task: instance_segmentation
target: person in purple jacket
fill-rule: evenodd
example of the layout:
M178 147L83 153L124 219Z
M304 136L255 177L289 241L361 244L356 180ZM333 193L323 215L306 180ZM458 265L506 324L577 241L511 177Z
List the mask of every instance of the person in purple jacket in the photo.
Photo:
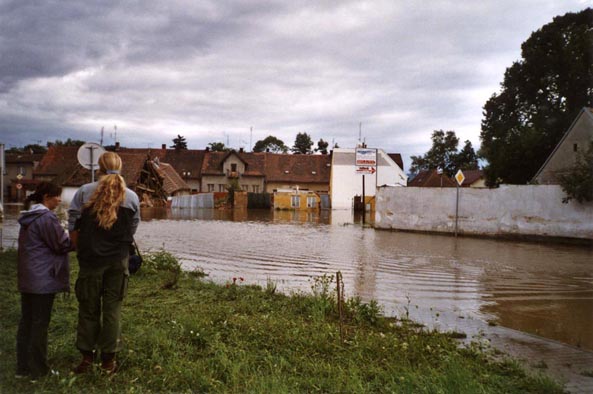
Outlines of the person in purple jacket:
M68 292L70 288L68 252L72 250L70 239L53 211L61 202L61 187L48 182L41 182L34 193L28 197L25 203L25 211L22 211L18 220L20 227L18 242L18 289L21 294L21 315L17 335L17 378L29 376L34 379L48 374L50 370L47 359L48 330L55 294L59 292Z

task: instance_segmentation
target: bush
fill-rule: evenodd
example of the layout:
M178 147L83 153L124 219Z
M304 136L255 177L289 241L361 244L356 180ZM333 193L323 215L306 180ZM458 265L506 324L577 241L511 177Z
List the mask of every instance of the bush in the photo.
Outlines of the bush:
M593 142L591 142L587 151L583 153L579 152L577 154L577 159L575 165L569 168L567 173L560 176L560 184L567 196L561 202L566 203L575 198L580 203L593 201Z

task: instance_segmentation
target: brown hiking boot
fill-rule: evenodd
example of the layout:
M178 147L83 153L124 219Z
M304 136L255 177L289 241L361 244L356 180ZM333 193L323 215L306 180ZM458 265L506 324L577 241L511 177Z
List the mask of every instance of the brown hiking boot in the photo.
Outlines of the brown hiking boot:
M101 368L102 372L103 372L109 375L114 374L117 372L118 368L118 364L116 361L115 357L115 353L102 353L101 357L102 361Z
M93 358L93 354L83 353L83 358L79 365L72 370L75 374L81 374L89 372L92 368L94 359Z

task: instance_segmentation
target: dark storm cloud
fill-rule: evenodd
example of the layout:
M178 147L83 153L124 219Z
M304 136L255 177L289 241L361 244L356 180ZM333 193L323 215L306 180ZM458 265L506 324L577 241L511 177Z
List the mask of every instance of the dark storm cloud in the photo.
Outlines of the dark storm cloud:
M469 139L477 146L482 105L498 88L506 67L520 57L520 45L532 31L551 21L553 16L582 9L592 2L551 0L462 2L439 0L429 2L357 1L130 1L0 1L0 140L24 144L44 138L43 130L57 135L70 131L69 137L95 139L102 126L111 130L117 124L122 143L132 146L161 146L179 133L187 137L190 147L205 147L209 141L222 141L238 148L272 133L291 145L297 132L306 131L317 141L320 137L347 147L356 144L361 121L363 136L375 146L408 154L421 154L429 147L431 131L439 128L456 130L461 140Z

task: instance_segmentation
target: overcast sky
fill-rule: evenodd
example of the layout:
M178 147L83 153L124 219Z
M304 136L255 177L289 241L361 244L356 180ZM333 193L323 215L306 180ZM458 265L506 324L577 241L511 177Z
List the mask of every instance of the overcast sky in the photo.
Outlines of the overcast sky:
M470 139L477 151L484 102L498 90L506 68L520 58L520 44L555 16L593 6L593 0L403 1L321 1L284 0L204 1L143 0L139 1L54 1L0 0L0 141L9 147L69 138L99 142L102 126L105 145L113 144L115 127L120 144L129 147L160 147L163 142L169 145L178 133L186 137L190 148L204 149L209 142L220 141L234 148L248 148L271 133L291 147L298 132L308 132L316 143L320 138L343 147L354 147L358 141L360 124L368 146L403 154L407 171L410 155L420 155L430 148L433 129L455 130L461 141Z

